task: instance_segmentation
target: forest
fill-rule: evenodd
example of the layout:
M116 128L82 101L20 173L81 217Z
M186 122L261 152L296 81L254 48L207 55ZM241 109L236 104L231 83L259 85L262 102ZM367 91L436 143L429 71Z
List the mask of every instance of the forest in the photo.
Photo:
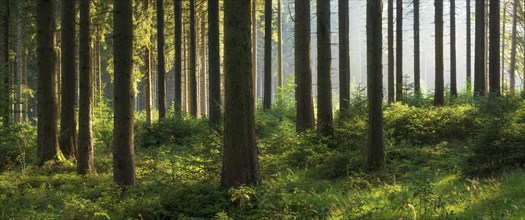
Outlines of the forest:
M0 219L414 219L525 219L525 1L518 0L35 0L0 0Z

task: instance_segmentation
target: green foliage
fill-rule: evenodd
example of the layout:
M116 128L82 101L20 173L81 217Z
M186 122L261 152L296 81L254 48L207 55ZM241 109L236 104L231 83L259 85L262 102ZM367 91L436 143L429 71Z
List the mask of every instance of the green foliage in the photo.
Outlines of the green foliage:
M33 126L27 123L21 124L16 124L5 127L0 127L0 171L18 166L23 169L28 165L34 164L36 161L36 127Z

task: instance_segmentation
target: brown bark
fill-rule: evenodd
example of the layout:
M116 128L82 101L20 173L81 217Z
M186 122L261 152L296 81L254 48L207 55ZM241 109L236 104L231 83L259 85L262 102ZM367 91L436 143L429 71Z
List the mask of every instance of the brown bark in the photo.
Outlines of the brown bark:
M397 4L396 5L396 102L403 102L403 28L403 0L396 0Z
M263 106L265 110L270 110L272 102L272 9L273 11L272 4L272 0L265 0L265 23L264 58L264 89Z
M515 89L515 79L516 63L517 39L517 29L518 9L518 0L514 0L513 3L513 14L511 43L511 47L510 68L509 73L510 83L509 81L510 87L510 93L514 93Z
M195 0L190 0L190 32L189 36L190 46L190 51L189 58L190 56L189 67L189 71L190 71L189 75L190 79L189 82L190 90L189 111L192 116L195 117L197 116L197 94L196 63L196 35L195 30L196 26L195 21Z
M490 32L489 59L489 91L494 95L498 96L501 94L500 77L500 0L490 0Z
M484 95L486 90L485 77L485 27L484 29L485 23L485 5L484 0L476 0L476 10L475 33L475 61L474 68L475 66L474 75L474 95Z
M295 61L295 73L296 91L295 95L296 99L296 131L301 132L315 127L312 94L311 55L311 47L310 43L311 39L310 32L310 2L302 0L295 0L295 45L294 49Z
M451 40L450 47L451 58L450 87L451 97L456 98L457 96L457 66L456 61L457 63L456 52L456 32L455 11L455 0L450 0L450 33Z
M393 3L394 5L394 0L388 0L388 102L389 104L395 102L395 83L394 68L395 64L394 49L394 21L393 17L394 11Z
M158 94L158 103L159 119L166 118L166 80L165 75L166 71L165 69L164 38L164 11L163 0L157 0L157 49L158 56L157 60L158 64L157 69L157 76L158 74L157 80L158 86L157 90Z
M207 98L206 89L206 48L206 17L204 13L201 18L200 33L201 42L200 49L200 56L201 60L200 71L200 113L201 116L206 116L207 114L207 109L206 102Z
M350 68L349 45L349 9L348 0L339 0L339 97L340 111L344 111L350 109Z
M10 86L9 57L9 46L10 48L9 39L9 29L10 7L10 0L4 0L3 4L5 5L3 16L2 18L3 22L3 34L2 43L3 45L1 53L3 53L2 60L0 60L0 65L4 65L0 69L1 82L0 85L0 117L2 117L3 126L7 126L9 123L10 117L9 119L11 101L10 98Z
M444 105L444 66L443 43L443 0L435 0L434 4L435 6L435 65L436 63L435 72L435 84L434 105L436 106L440 106Z
M466 4L467 6L466 12L467 16L466 23L467 28L466 33L467 31L466 48L466 66L467 64L466 71L466 80L467 92L469 93L471 92L472 84L472 72L471 70L472 66L471 61L472 63L471 56L471 0L467 0Z
M175 65L174 69L175 77L175 112L180 114L182 109L182 52L183 54L181 43L182 45L182 0L174 0L175 22Z
M332 107L331 62L331 45L330 30L331 32L330 23L330 1L321 0L317 0L317 30L318 74L317 84L318 106L317 122L318 130L324 135L332 135L332 122L333 118Z
M219 0L208 0L208 31L209 63L209 118L212 125L216 127L220 124L221 110L221 84L220 66L219 23Z
M414 91L415 95L419 95L421 91L420 88L420 26L420 18L419 14L420 2L419 0L413 0L414 8Z

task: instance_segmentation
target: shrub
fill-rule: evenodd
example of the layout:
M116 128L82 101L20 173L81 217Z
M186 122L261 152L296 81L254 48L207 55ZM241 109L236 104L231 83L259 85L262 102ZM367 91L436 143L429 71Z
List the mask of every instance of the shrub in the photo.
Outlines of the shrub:
M15 124L5 127L0 128L0 171L14 166L19 165L23 168L25 168L26 164L34 164L36 161L36 127L28 123L21 124Z

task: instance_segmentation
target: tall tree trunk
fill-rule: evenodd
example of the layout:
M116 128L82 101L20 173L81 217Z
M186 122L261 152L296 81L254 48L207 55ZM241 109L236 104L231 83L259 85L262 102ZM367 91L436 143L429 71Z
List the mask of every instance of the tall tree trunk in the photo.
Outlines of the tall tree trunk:
M383 124L382 97L383 93L382 82L382 59L377 59L377 57L381 57L382 51L382 15L381 0L369 0L367 3L367 19L366 23L367 31L367 86L369 114L368 127L368 164L372 166L379 166L384 163L385 157L384 147Z
M201 46L200 50L201 66L201 71L200 86L200 115L202 116L206 116L207 114L206 102L207 98L206 91L206 53L207 55L206 48L206 16L204 13L201 18L201 26L200 24L201 30L200 34L201 36Z
M272 0L265 0L265 23L264 58L264 95L263 106L265 110L271 109L272 97L272 9L273 11L272 4Z
M65 157L74 157L76 153L76 134L77 124L76 113L77 91L77 75L76 52L76 41L75 24L76 14L75 1L67 0L62 0L61 43L62 85L61 87L62 99L60 123L60 150ZM81 38L86 36L80 36Z
M283 56L282 45L283 45L282 38L282 0L278 0L277 24L278 47L277 67L278 71L278 93L277 91L278 96L277 98L280 105L284 104L283 103L282 88L283 90L283 59L282 54Z
M505 49L506 43L505 45L506 39L505 40L506 34L506 21L507 3L508 2L504 1L503 18L503 23L501 41L501 50L502 48L501 57L501 93L504 94L505 90Z
M344 111L350 109L350 68L349 45L349 9L348 0L339 0L339 88L339 93L340 111Z
M310 32L310 2L302 0L295 0L295 44L294 51L295 61L296 103L296 131L301 132L314 127L315 126L312 94L311 58L310 43L311 39Z
M151 45L149 44L144 47L144 64L145 72L143 81L144 81L145 96L146 108L146 121L148 125L152 125L152 106L151 87L152 79L151 81L152 76L151 57ZM148 11L149 7L149 0L144 0L143 3L143 9L144 11ZM151 18L149 14L146 14L147 23L151 23ZM148 30L146 37L150 39L150 41L152 37ZM176 57L180 52L176 50ZM174 73L177 73L176 69Z
M158 94L158 103L159 119L166 118L166 85L165 72L166 72L165 68L164 39L164 11L163 0L157 0L157 43L158 61L157 59L158 65L157 72L158 76L157 80L158 86L157 90Z
M174 0L175 28L175 65L174 69L175 77L175 112L180 115L182 108L182 52L183 54L182 47L182 0Z
M318 130L324 135L332 135L332 101L331 68L331 45L330 30L331 32L330 23L330 1L321 0L317 0L317 42L318 74L317 85L318 105L317 120Z
M190 0L190 36L189 34L190 40L190 69L189 67L190 72L189 77L190 75L190 100L189 111L192 116L195 117L197 116L197 91L196 68L196 35L195 30L196 26L195 21L195 0Z
M219 23L219 4L218 0L208 0L208 36L209 58L209 117L210 121L214 127L218 127L220 125L221 109L221 83L220 66ZM255 91L252 92L255 94Z
M252 12L251 16L252 16L251 24L252 38L252 74L254 101L254 106L256 106L257 102L257 9L257 1L253 0L251 8Z
M510 93L514 93L515 89L515 81L516 61L516 53L517 47L516 49L517 41L516 37L517 35L517 29L518 9L518 0L514 0L513 3L513 19L512 24L511 49L510 68L509 72L510 84Z
M90 53L91 49L90 12L90 0L81 0L79 5L80 13L80 21L79 36L80 34L79 53L80 76L79 85L80 89L79 98L79 136L78 134L79 142L77 157L77 173L82 175L95 173L94 157L93 153L91 112L92 100L91 98L93 89L93 83L91 75L91 60Z
M21 123L23 120L23 110L22 89L23 79L22 81L23 71L22 58L23 54L22 43L22 30L21 9L20 2L18 2L17 7L17 37L16 60L16 98L14 115L15 123Z
M394 11L393 3L394 5L394 0L388 0L388 102L389 104L395 102L395 86L394 67L395 63L394 56L394 21L393 17Z
M226 81L225 122L224 148L223 161L221 180L221 186L225 188L236 187L247 184L260 185L260 178L258 158L258 150L255 138L255 126L251 67L250 14L250 0L224 1L225 29L225 59Z
M50 0L41 0L37 2L37 59L38 87L37 101L38 115L37 138L38 164L42 165L47 161L58 159L57 118L57 105L55 97L55 64L54 55L53 34L54 6L54 1Z
M415 95L419 95L421 91L420 86L420 18L419 14L420 2L419 0L413 0L414 8L414 91Z
M397 0L396 9L396 65L396 102L403 102L403 24L402 26L403 18L403 0Z
M450 87L451 97L456 98L457 96L457 68L456 61L457 63L456 54L456 25L455 18L456 14L455 10L456 8L455 0L450 0L450 38L451 36L450 51L451 55L450 60L451 58Z
M1 116L3 120L3 125L6 126L9 124L10 106L11 105L10 98L10 86L9 55L9 29L10 7L10 0L4 0L4 4L5 6L3 16L3 51L2 51L4 60L0 61L0 64L3 64L3 67L0 67L0 76L2 76L2 82L0 90L1 92L0 110Z
M475 95L484 95L486 90L485 77L485 27L484 29L485 23L485 5L484 0L476 0L476 10L475 33L475 66L474 75L475 73L474 80L474 91Z
M134 153L134 113L133 108L134 104L133 77L133 36L132 13L132 0L114 0L114 72L115 76L114 89L114 136L113 159L113 167L114 181L119 184L128 185L135 185Z
M444 105L444 72L443 39L443 0L435 0L435 60L436 67L435 78L435 87L434 106L440 106Z
M471 93L472 83L472 75L471 66L472 68L471 59L471 0L467 0L466 4L467 4L466 14L467 14L466 24L467 28L466 33L467 31L466 48L466 66L467 64L466 71L466 81L467 93Z
M501 94L500 77L500 0L490 0L490 31L489 60L489 83L490 93L494 94L499 96Z

